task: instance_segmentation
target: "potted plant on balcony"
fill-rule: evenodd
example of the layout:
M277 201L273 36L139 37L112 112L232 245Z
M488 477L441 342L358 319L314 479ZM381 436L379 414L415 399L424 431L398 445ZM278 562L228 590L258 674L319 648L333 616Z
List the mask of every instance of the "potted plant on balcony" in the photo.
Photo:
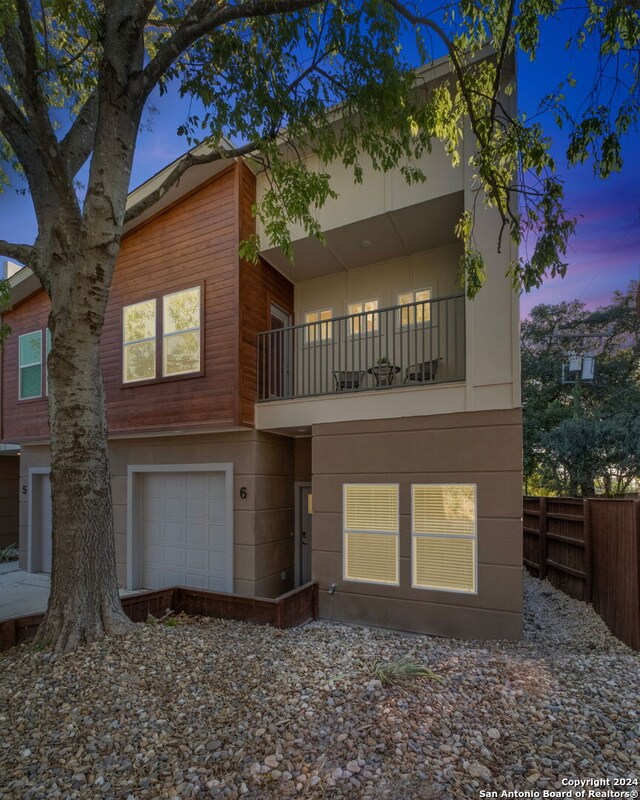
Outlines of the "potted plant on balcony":
M386 386L390 386L393 382L395 374L400 371L400 368L391 363L386 356L382 356L377 360L375 365L369 371L374 377L377 387Z

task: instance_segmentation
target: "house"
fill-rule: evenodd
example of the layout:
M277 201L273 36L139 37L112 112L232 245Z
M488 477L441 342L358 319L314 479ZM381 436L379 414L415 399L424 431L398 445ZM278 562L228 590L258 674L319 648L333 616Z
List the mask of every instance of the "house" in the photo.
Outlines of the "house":
M456 282L461 246L453 232L460 214L474 203L467 152L456 169L437 146L424 162L427 183L408 186L398 170L383 175L367 166L361 186L337 169L333 185L340 195L318 212L326 247L293 227L294 264L267 243L258 264L241 260L237 246L256 229L250 206L265 190L265 178L240 159L193 169L125 232L114 276L101 346L109 429L118 570L121 584L132 589L178 585L272 597L312 579L320 583L320 617L428 633L471 638L518 638L521 633L522 575L521 508L521 437L518 298L504 274L513 255L507 242L497 253L499 221L493 209L478 209L476 240L487 261L487 283L474 301L467 300ZM21 443L20 512L20 564L31 572L50 570L51 536L46 364L48 299L26 268L11 278L12 308L3 315L13 331L2 354L1 441ZM161 182L165 171L131 193L133 204ZM432 77L442 78L446 65L436 65Z

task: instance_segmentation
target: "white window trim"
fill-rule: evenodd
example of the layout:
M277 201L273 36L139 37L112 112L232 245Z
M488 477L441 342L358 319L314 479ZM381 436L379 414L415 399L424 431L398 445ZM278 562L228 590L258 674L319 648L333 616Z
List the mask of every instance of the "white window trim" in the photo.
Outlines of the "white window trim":
M189 370L178 372L166 373L166 358L165 341L171 337L191 332L196 332L200 333L201 329L202 311L202 289L200 285L195 286L169 293L162 296L162 351L161 355L162 361L162 378L169 378L196 373L201 371L202 367L202 352L201 342L199 342L199 366L197 370ZM199 299L199 325L167 333L165 331L165 303L167 299L183 293L197 290Z
M380 330L380 306L380 299L375 297L364 300L358 300L346 303L347 316L351 318L354 314L350 311L350 306L358 304L362 306L363 312L355 312L355 314L361 314L360 322L366 322L366 314L373 314L374 327L370 330L365 326L364 332L362 329L358 332L354 332L353 327L353 320L349 318L347 328L347 336L351 338L359 338L365 336L374 336L379 334ZM365 304L375 302L377 307L373 310L369 311L364 310Z
M43 397L43 376L42 371L43 359L42 336L42 329L39 329L19 335L18 340L18 397L19 401L37 399ZM21 376L23 368L33 367L40 366L40 390L38 394L27 397L22 397L22 383ZM40 357L39 361L35 361L27 364L22 364L20 358L20 352L21 350L20 343L23 338L34 335L38 334L40 338Z
M402 322L402 306L412 305L418 302L433 303L434 299L434 292L432 286L425 286L414 289L407 289L396 293L396 305L401 307L397 309L397 315L396 326L398 331L405 331L414 329L426 325L431 326L433 322L431 311L432 311L432 305L429 305L429 319L418 322L417 321L405 323ZM429 301L419 301L415 299L418 292L429 292ZM414 299L409 303L401 303L400 298L402 295L412 293Z
M342 556L343 566L342 573L344 582L363 584L372 584L384 586L398 587L400 584L400 542L399 535L400 509L399 505L400 495L400 488L398 483L386 483L372 484L368 481L365 485L375 485L383 487L392 487L396 488L398 500L397 531L365 530L351 530L346 528L346 498L347 494L346 490L347 486L362 485L359 483L343 483L342 524ZM397 582L367 580L349 577L347 575L347 549L346 542L348 533L353 534L370 534L396 537L396 568Z
M130 303L122 307L122 318L121 322L122 326L122 383L128 385L145 381L157 380L157 353L156 351L154 362L154 373L153 377L141 378L127 380L126 375L126 369L125 354L127 346L151 341L155 342L157 350L157 321L158 305L157 298L151 298ZM153 302L155 308L154 321L156 333L152 336L133 340L127 340L125 332L125 313L127 309L149 302Z
M333 307L324 307L326 308L314 309L303 312L305 320L304 325L309 327L305 327L304 342L305 346L313 346L333 341ZM309 337L310 326L326 326L328 336L320 336L313 339ZM317 321L309 322L306 317L311 314L315 314L319 315L327 311L331 313L331 318L323 320L319 318ZM317 329L314 327L314 336ZM320 333L322 333L322 327L320 327Z
M477 483L413 483L411 487L411 572L412 588L427 591L435 591L470 596L478 594L478 532ZM419 537L437 539L461 539L473 542L473 582L474 590L470 592L457 589L449 589L438 587L429 587L416 583L416 564L414 544L415 539ZM474 503L475 519L474 532L473 536L466 534L454 534L416 533L414 520L415 506L414 499L416 486L448 487L452 486L473 487L475 504Z

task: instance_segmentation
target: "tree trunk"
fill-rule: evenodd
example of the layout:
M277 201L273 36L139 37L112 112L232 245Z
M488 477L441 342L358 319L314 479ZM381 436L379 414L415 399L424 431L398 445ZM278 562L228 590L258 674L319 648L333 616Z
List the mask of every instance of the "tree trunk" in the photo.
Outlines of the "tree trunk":
M124 614L118 593L105 401L100 362L99 344L110 280L104 281L105 270L110 276L110 265L68 271L76 277L63 304L53 290L50 323L52 350L48 364L53 539L51 592L47 612L38 632L38 640L58 652L67 651L83 643L130 630L132 624ZM87 260L88 255L74 254L76 258Z

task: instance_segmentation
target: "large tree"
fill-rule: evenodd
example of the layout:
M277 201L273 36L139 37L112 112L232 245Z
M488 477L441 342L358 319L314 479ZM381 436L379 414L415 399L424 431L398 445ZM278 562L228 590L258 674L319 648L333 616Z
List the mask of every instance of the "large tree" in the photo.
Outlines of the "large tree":
M513 89L510 74L516 48L535 58L541 19L563 11L562 0L501 0L488 4L465 1L437 4L389 0L0 0L0 161L25 178L37 217L38 233L33 245L0 241L0 252L31 267L50 298L52 350L48 360L54 543L51 598L39 636L60 650L128 627L117 596L105 409L98 348L107 298L125 222L144 208L125 209L136 140L145 105L156 89L177 91L195 96L199 110L181 125L189 143L207 139L210 151L186 156L145 204L152 203L192 165L252 153L268 167L272 186L259 208L273 242L288 249L287 218L299 222L316 235L313 210L332 194L327 174L308 174L303 160L290 155L314 150L325 164L341 160L360 180L360 160L366 156L381 170L401 164L407 181L425 179L413 164L437 137L456 163L463 124L468 123L477 143L473 159L478 200L495 206L504 224L501 237L536 234L531 258L518 260L510 268L515 285L538 285L546 271L563 274L566 243L575 223L562 210L562 181L554 175L548 140L538 124L510 114L502 98ZM571 127L569 159L576 163L592 155L601 174L620 167L619 140L636 118L638 19L635 3L616 2L598 5L585 1L574 45L597 39L604 60L619 60L621 70L605 102L594 92L578 120L569 118L559 90L547 101ZM444 53L450 59L453 79L437 87L417 87L407 55L412 49L424 63ZM469 295L477 291L483 280L483 259L474 246L472 213L461 220L457 230L464 243L463 270ZM491 59L476 58L486 43L494 49ZM259 242L246 242L246 254L256 253ZM571 3L572 19L580 13Z
M612 496L624 494L640 480L640 319L635 310L637 282L632 282L624 292L616 292L608 305L590 311L580 302L535 306L522 327L522 368L524 423L524 470L525 492L589 496L597 492ZM595 358L594 380L585 381L567 371L570 353Z

